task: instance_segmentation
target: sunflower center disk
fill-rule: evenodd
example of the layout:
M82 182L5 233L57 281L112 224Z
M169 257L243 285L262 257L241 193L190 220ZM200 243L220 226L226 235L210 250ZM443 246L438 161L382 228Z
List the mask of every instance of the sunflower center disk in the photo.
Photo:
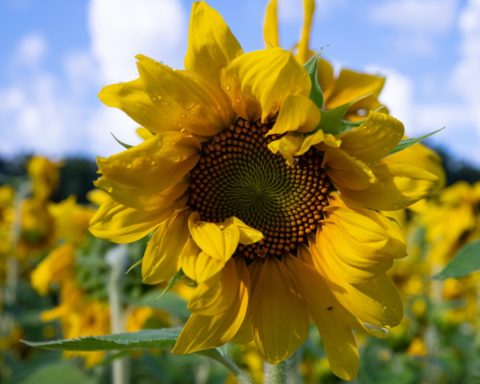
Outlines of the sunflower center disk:
M237 217L250 226L259 230L264 234L264 240L247 246L239 245L236 255L250 258L281 255L288 252L295 254L297 247L306 240L306 235L316 230L318 224L322 217L323 208L328 205L327 197L331 183L321 167L322 158L319 152L314 150L309 151L292 166L288 165L282 156L271 152L266 145L280 136L264 136L272 128L273 122L264 124L237 119L235 123L202 145L200 160L190 174L190 189L188 205L193 211L197 211L203 221L220 222L231 216Z

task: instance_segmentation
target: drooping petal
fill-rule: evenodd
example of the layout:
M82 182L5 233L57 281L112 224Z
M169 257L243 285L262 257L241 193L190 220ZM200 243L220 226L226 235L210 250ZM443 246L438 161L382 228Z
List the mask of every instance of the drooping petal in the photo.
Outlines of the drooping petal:
M186 198L182 198L173 201L167 206L148 211L140 210L122 205L109 198L99 208L90 222L90 231L94 236L110 240L119 243L129 243L141 239L156 228L170 215L177 209L185 208Z
M31 279L32 287L42 296L47 294L50 284L56 282L60 282L64 279L71 278L72 268L75 258L74 250L70 244L64 244L51 251L49 255L34 269L31 275Z
M179 266L187 276L198 283L202 283L210 279L221 271L225 264L224 261L213 258L206 253L200 250L192 239L189 239L186 243L180 255L179 262Z
M359 354L352 328L360 328L358 321L335 299L322 277L316 270L297 258L288 255L285 260L289 269L295 277L300 293L320 333L323 344L332 370L336 375L345 380L350 380L357 375L359 365Z
M186 209L172 215L166 220L161 223L147 245L142 261L142 279L144 283L151 284L156 284L168 280L177 270L178 260L181 253L189 236L188 225L188 217L189 213Z
M276 114L285 100L290 95L298 95L309 96L311 85L307 72L294 58L291 53L280 48L271 48L247 53L235 58L222 72L222 87L231 99L233 107L236 113L247 120L256 120L261 117L263 121Z
M237 262L231 260L228 262L235 265L237 278L227 282L232 285L232 290L237 291L236 299L232 303L231 307L220 315L214 316L205 316L197 314L192 314L182 330L172 351L174 353L190 353L204 349L217 347L231 340L239 330L244 320L247 310L249 300L250 282L247 268L242 260Z
M238 280L236 264L232 258L223 268L221 273L206 281L198 285L193 292L188 305L188 309L193 313L208 316L215 316L223 313L228 310L233 306L238 294L238 286L231 283Z
M275 258L269 258L264 261L256 281L253 293L252 304L252 323L255 342L259 351L267 361L274 364L284 360L291 356L305 340L308 335L308 315L304 303L299 295L295 280L283 263Z
M264 22L264 38L265 44L267 48L278 47L280 46L279 38L278 17L278 0L270 0L268 4L267 4Z
M268 133L268 135L277 134L281 134L289 132L309 132L315 129L318 125L320 121L320 112L317 106L307 97L300 95L289 95L286 99L281 108L278 116L273 127Z
M188 47L185 59L185 68L199 74L206 80L219 87L219 77L221 69L225 67L229 62L242 53L241 47L220 14L206 3L202 1L193 3L191 13L188 40Z
M101 174L112 181L129 187L138 189L143 193L158 193L177 183L191 170L198 160L200 145L198 141L179 132L164 132L157 134L137 145L124 151L106 158L97 158L98 167Z
M194 73L174 70L143 55L137 55L137 66L145 87L155 106L161 112L162 121L156 132L186 129L188 131L201 136L211 136L222 130L231 120L231 107L225 94L212 86Z
M326 60L320 57L318 61L317 60L318 68L317 66L318 79L320 86L323 92L324 100L328 100L333 90L334 77L334 73L333 66Z
M190 215L188 223L189 228L192 238L200 249L213 258L224 262L228 261L235 251L238 245L240 238L240 233L238 229L235 225L226 225L222 223L213 223L200 221L199 213L195 212Z
M382 158L388 154L397 144L402 138L404 134L404 128L402 123L398 120L384 113L371 112L363 124L341 135L342 144L340 148L348 153L348 154L368 163Z
M245 245L256 243L264 238L262 232L249 226L241 220L235 217L231 217L224 221L226 225L234 225L239 231L239 243Z

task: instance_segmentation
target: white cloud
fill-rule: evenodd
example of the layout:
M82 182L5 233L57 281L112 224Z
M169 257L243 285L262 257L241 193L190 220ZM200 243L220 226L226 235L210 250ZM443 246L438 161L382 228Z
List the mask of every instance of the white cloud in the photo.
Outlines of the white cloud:
M370 16L371 20L379 24L389 26L412 33L422 33L433 34L444 33L454 26L456 16L457 0L390 0L390 1L379 3L373 7L370 12Z
M91 0L89 8L89 28L91 39L93 56L97 60L102 81L111 82L125 81L137 76L134 55L141 53L163 61L169 65L177 67L182 66L182 59L185 51L184 44L187 30L186 15L179 1L173 0Z
M91 0L89 10L90 46L85 49L68 53L61 59L62 71L51 73L45 69L42 61L48 46L45 37L38 33L32 33L19 40L11 62L7 64L15 68L14 76L0 91L0 117L2 136L0 143L0 152L12 155L19 152L32 152L57 157L62 155L79 153L106 156L122 149L111 136L111 132L126 143L135 143L139 141L135 133L136 123L119 111L102 105L99 101L95 102L96 95L102 86L113 81L126 81L136 76L134 54L143 53L170 64L180 66L185 50L182 45L186 40L187 25L185 12L179 0Z
M23 37L18 44L15 55L15 64L20 65L33 66L37 66L41 61L45 55L47 49L47 45L45 37L41 34L37 32L33 32Z

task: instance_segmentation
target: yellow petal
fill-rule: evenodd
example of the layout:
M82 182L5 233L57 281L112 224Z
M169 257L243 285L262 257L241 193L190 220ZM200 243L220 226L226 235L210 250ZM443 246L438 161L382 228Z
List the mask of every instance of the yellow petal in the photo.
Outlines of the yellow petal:
M156 132L183 129L202 136L211 136L221 131L231 120L231 108L225 95L212 87L200 77L190 72L174 70L143 55L137 55L137 66L141 77L144 82L145 88L162 117L162 125L158 127Z
M145 251L142 261L142 279L144 283L151 284L156 284L168 280L177 270L178 261L180 254L184 247L189 235L188 228L188 211L184 210L174 214L160 224L158 228L150 240Z
M402 235L398 226L380 213L359 209L355 210L337 205L334 200L325 212L326 219L321 223L321 230L317 231L316 242L312 247L317 247L322 253L323 261L337 274L350 283L362 283L375 277L385 272L391 267L394 258L406 256L406 245L402 238Z
M302 297L309 311L319 330L328 359L333 372L339 377L345 380L352 380L357 374L359 366L359 354L354 335L351 328L360 328L360 324L334 297L320 274L315 270L297 258L288 255L285 260L289 269L295 277Z
M290 95L302 95L308 97L311 86L310 80L307 73L301 65L297 63L291 53L280 48L271 48L241 55L235 59L222 71L222 86L230 98L235 112L242 117L251 120L257 120L260 116L263 121L276 114L285 100Z
M262 232L249 226L245 223L236 217L232 217L224 221L226 225L233 224L239 231L239 243L246 245L252 244L258 242L264 238Z
M396 154L384 158L379 164L370 166L378 181L367 189L361 190L355 190L341 189L343 197L354 205L379 210L396 210L404 208L424 198L436 190L442 183L442 179L437 175L423 168L419 165L411 164L409 159L398 163Z
M298 46L298 50L297 59L301 64L305 63L311 56L311 52L309 48L310 35L313 18L313 16L315 9L315 0L303 0L304 12L304 21L300 39Z
M250 282L247 268L243 261L235 263L237 277L229 282L233 286L231 289L237 291L236 299L232 303L231 307L222 314L215 316L205 316L196 314L192 314L180 334L172 351L174 353L191 353L200 350L217 347L231 340L239 330L244 320L247 310L249 299ZM232 259L229 263L234 263Z
M143 83L141 79L137 79L129 82L115 84L104 87L99 93L99 97L102 102L108 106L120 109L135 121L152 132L160 132L162 127L164 126L163 121L162 111L156 107L145 90Z
M304 303L298 293L296 282L284 264L275 258L268 258L263 263L254 289L252 303L252 323L255 342L260 353L264 356L265 360L273 364L280 362L290 357L306 339L308 335L308 315Z
M185 59L185 68L195 72L202 76L203 78L217 86L219 85L219 77L221 69L236 57L242 53L241 47L220 14L206 3L206 2L194 2L192 5L188 38L188 47Z
M398 120L384 113L371 112L364 123L341 135L342 144L340 148L349 154L365 162L375 161L384 157L393 149L402 138L404 133L404 128L402 123Z
M114 182L133 188L137 188L145 192L158 193L177 183L191 170L198 160L200 145L198 140L178 132L162 132L129 149L106 158L97 158L100 173Z
M193 240L189 239L185 245L180 255L179 262L179 266L187 276L198 283L203 283L217 274L221 271L225 264L224 261L215 259L199 249Z
M362 161L357 159L340 149L329 149L324 153L324 157L322 165L324 167L327 174L335 185L341 190L344 188L354 190L364 190L377 181L375 176L369 166Z
M267 48L278 47L280 46L279 39L278 16L278 0L270 0L268 4L267 4L264 22L264 38L265 44Z
M36 268L32 271L31 278L32 287L41 295L46 295L51 284L55 282L60 282L64 279L71 278L75 257L74 250L70 244L64 244L52 250L48 256L40 262Z
M350 102L354 100L359 99L370 94L378 95L383 87L385 80L385 78L378 76L357 72L347 69L343 69L340 73L335 83L333 92L331 93L326 101L326 108L331 109ZM356 108L353 104L351 108Z
M90 232L97 237L107 239L119 243L129 243L141 239L160 225L163 220L164 220L176 210L185 208L186 198L181 198L171 202L168 206L149 211L137 210L118 203L111 199L106 200L99 208L90 222Z
M387 327L397 325L401 321L403 314L403 308L401 300L395 286L387 274L382 274L361 284L350 284L330 268L323 258L318 247L310 247L316 268L324 278L331 291L344 308L362 321L382 327Z
M154 134L155 133L153 133L147 129L143 127L140 127L136 129L136 132L139 137L144 140L151 138Z
M131 185L127 185L112 180L102 176L94 182L94 185L104 191L109 191L110 198L111 198L120 204L133 208L146 211L157 210L166 207L173 201L184 195L187 190L189 183L186 179L182 180L176 184L160 192L156 193Z
M188 305L188 309L192 312L200 315L211 316L219 315L232 307L238 295L238 286L231 283L238 280L237 271L234 260L230 259L228 263L223 267L222 272L208 280L198 285L193 292Z
M213 223L200 221L199 213L195 212L190 215L188 223L189 228L192 238L200 249L213 258L224 262L228 261L235 251L238 245L240 237L240 233L238 229L235 225L226 225L222 223Z
M286 99L280 110L279 114L272 129L268 133L268 135L277 134L283 134L289 132L309 132L315 129L318 125L320 121L320 112L317 106L307 97L300 95L289 95Z

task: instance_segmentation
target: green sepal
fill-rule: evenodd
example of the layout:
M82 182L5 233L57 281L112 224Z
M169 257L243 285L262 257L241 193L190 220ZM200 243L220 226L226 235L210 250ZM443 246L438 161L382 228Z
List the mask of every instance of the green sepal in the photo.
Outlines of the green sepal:
M118 142L116 143L118 143L126 149L132 148L133 146L126 143L120 140L111 132L112 137Z
M125 273L125 275L129 274L130 272L140 265L141 265L142 261L142 259L139 259L130 266Z
M389 155L390 155L403 150L415 144L420 142L437 133L443 130L445 128L442 128L427 134L414 138L410 138L401 140L389 153Z
M351 104L352 103L347 103L333 109L325 110L320 110L321 115L321 119L318 128L326 133L337 134L341 133L341 129L343 118Z
M311 58L304 64L304 68L305 68L311 80L311 85L312 85L309 97L316 105L319 109L323 109L323 92L318 81L318 63L319 57L316 55Z
M186 284L190 286L194 286L194 282L186 276L182 269L179 269L170 279L167 284L167 285L160 295L158 299L173 288L175 285L184 280Z
M441 272L433 277L435 279L444 280L448 278L457 278L465 276L473 272L480 270L480 240L466 245L460 249L456 256L453 258Z

